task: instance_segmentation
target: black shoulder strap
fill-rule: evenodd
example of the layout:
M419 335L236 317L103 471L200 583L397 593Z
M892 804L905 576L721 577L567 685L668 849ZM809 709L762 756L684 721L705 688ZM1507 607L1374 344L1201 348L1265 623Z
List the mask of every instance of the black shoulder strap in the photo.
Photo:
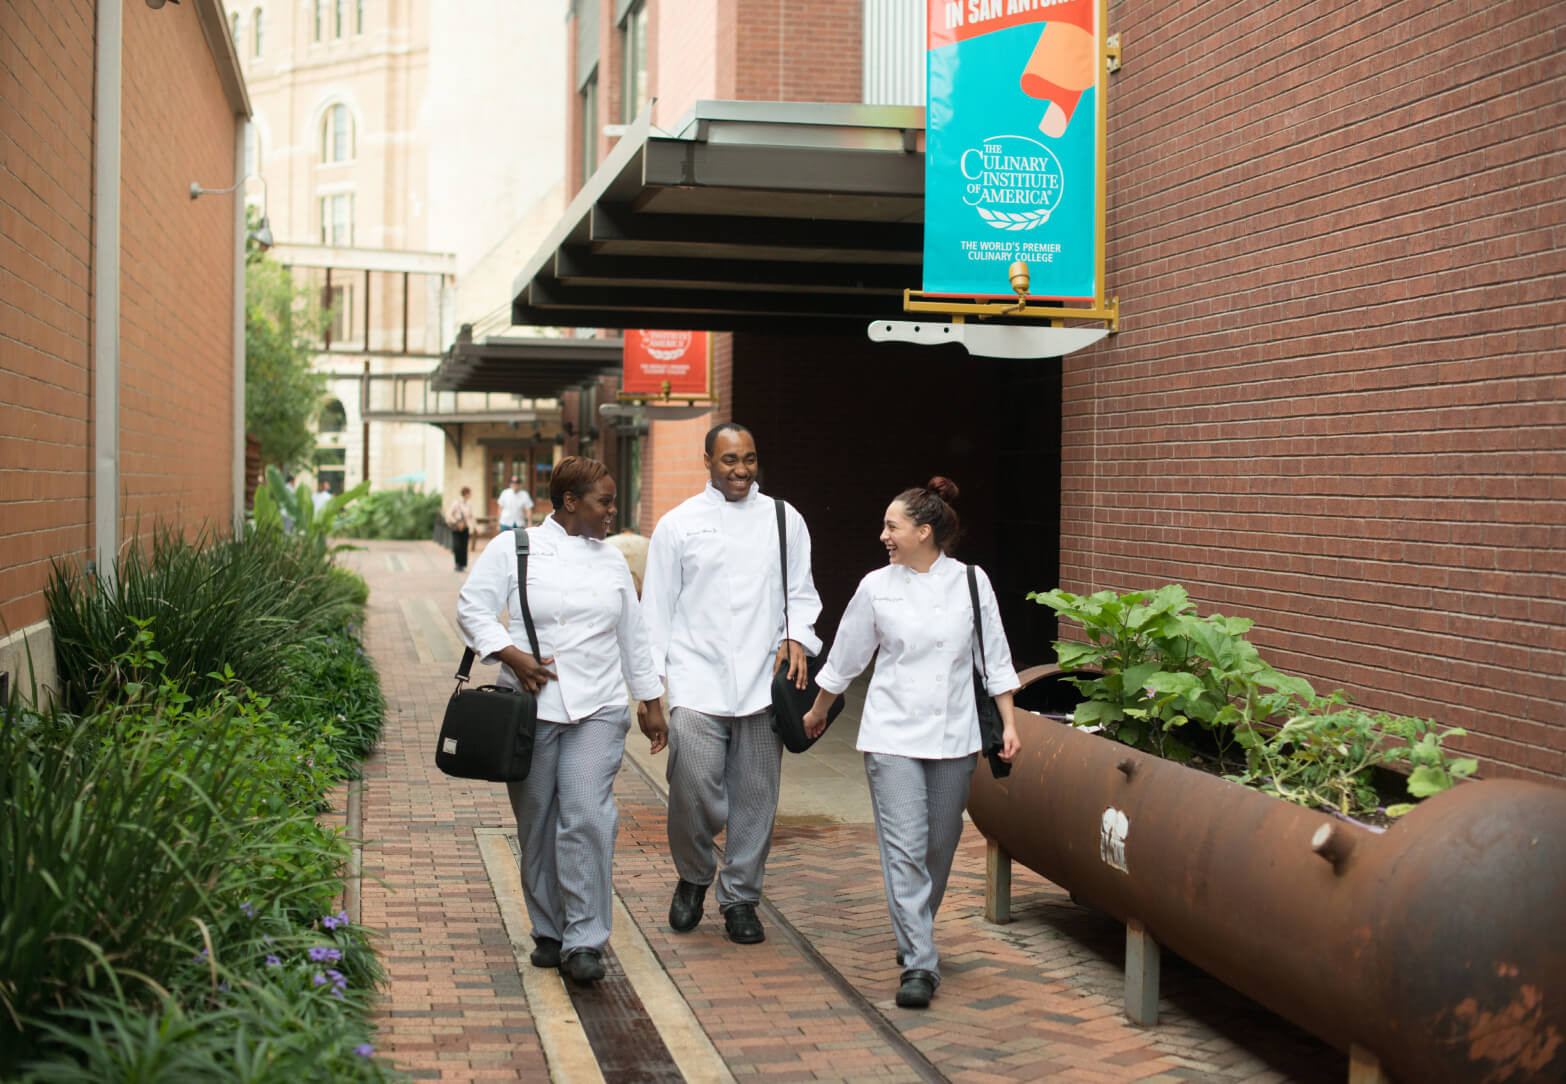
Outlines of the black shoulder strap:
M519 526L513 529L516 536L516 551L518 571L518 587L523 619L535 659L541 659L541 653L527 597L526 580L529 545L529 535L525 526Z
M975 633L977 639L980 658L980 668L984 672L986 684L988 680L987 664L984 655L983 633L979 597L976 582L976 574L973 564L968 564L967 569L967 578L971 599Z
M788 603L789 592L788 581L786 530L784 502L779 498L774 499L777 523L785 624L785 640L789 640Z
M520 526L514 529L518 571L518 589L524 623L535 658L542 658L536 632L527 599L526 584L527 563L529 551L529 539L526 528ZM471 668L477 655L471 647L465 647L464 654L455 677L460 685L469 680Z

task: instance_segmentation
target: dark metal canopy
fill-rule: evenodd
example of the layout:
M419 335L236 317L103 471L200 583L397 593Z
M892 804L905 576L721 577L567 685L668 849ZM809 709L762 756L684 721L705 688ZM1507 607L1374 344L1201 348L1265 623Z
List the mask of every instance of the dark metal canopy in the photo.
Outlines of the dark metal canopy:
M671 134L652 127L650 107L630 126L514 282L513 324L522 325L719 330L837 330L902 313L902 290L920 288L924 177L924 110L916 107L700 101Z
M432 375L431 386L436 391L504 392L528 398L554 398L567 388L593 383L601 373L618 373L622 362L623 340L619 338L577 339L573 338L488 336L480 342L472 339L470 326L465 324L455 343L446 352Z

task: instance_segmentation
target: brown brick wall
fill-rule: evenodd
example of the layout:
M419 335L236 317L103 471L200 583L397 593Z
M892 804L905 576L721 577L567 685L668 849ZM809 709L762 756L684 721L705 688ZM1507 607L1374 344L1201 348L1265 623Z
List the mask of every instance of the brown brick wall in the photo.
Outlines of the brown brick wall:
M1558 330L1566 316L1566 204L1561 187L1566 91L1557 6L1547 2L1358 4L1285 1L1240 6L1116 3L1109 27L1127 32L1126 67L1110 81L1109 293L1120 295L1125 328L1108 346L1064 359L1061 585L1076 592L1183 582L1202 608L1255 618L1254 638L1276 664L1374 708L1423 715L1472 731L1458 745L1485 760L1485 774L1566 778L1566 357Z
M821 102L858 102L862 100L862 5L831 0L734 0L737 24L735 39L735 97L743 100Z
M0 9L0 404L0 631L18 629L45 617L42 593L52 561L90 557L93 538L92 253L95 4L79 2L44 4L22 0ZM121 489L124 532L162 517L188 524L229 521L232 453L232 197L187 198L190 181L221 187L233 182L234 121L192 6L155 10L127 3L124 16L121 236Z
M42 591L51 558L84 557L90 544L91 420L91 317L94 4L86 2L32 3L21 0L0 10L0 405L0 636L44 618Z
M192 6L154 10L141 3L125 6L122 128L121 317L121 485L122 537L157 520L177 520L192 530L205 522L226 528L232 516L233 430L233 222L235 194L189 198L189 186L226 187L234 182L235 121Z

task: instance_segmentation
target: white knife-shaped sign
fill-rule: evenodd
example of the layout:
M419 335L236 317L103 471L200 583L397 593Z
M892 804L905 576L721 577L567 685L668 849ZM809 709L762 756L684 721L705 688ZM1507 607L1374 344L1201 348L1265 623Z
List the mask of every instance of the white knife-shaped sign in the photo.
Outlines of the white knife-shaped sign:
M928 345L957 342L962 344L971 355L1012 359L1057 357L1085 348L1099 341L1109 333L1106 329L1041 327L1010 325L987 326L968 323L944 323L936 321L893 321L879 320L868 325L868 337L874 342L904 342Z

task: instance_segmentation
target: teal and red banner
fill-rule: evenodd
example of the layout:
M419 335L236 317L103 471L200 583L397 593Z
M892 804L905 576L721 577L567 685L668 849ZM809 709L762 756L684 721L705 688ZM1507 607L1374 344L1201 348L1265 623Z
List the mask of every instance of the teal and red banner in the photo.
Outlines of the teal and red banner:
M928 0L928 77L923 291L930 294L1009 295L1008 268L1018 259L1030 264L1030 296L1073 300L1098 298L1102 210L1099 205L1101 60L1100 0Z

